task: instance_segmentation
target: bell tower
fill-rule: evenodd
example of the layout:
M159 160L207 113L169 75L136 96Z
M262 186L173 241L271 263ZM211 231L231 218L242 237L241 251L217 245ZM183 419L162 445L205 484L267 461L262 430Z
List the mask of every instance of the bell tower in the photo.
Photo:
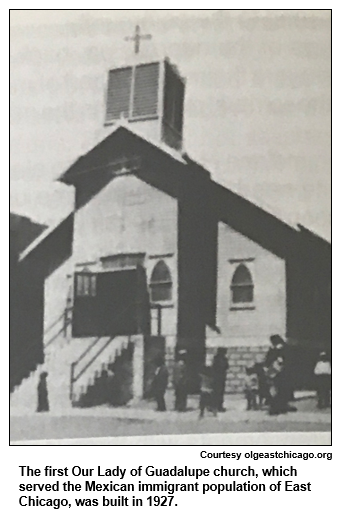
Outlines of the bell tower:
M135 41L135 62L109 70L108 78L105 125L114 125L122 119L126 119L138 133L150 140L157 142L162 142L177 150L182 150L183 142L183 126L185 82L174 65L167 59L140 62L139 51L139 43L141 39L150 39L150 35L141 36L137 25L134 37L125 39Z

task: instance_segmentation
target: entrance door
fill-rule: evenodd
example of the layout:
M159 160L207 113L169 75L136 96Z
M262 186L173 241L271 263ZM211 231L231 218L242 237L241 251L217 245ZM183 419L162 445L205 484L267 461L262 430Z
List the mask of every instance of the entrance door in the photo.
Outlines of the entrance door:
M125 335L144 333L149 334L149 308L147 288L144 271L140 267L135 269L121 270L109 272L102 272L94 274L88 273L77 273L75 277L75 293L73 315L73 337L95 337Z

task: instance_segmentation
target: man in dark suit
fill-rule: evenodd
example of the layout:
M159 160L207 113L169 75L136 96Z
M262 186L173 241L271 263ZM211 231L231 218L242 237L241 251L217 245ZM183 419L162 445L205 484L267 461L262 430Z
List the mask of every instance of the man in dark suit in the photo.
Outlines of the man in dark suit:
M215 356L213 362L212 369L213 377L213 381L214 401L216 409L220 412L224 412L225 410L223 403L224 403L224 396L225 390L226 378L228 367L228 361L226 355L226 348L218 348Z
M163 356L159 356L156 360L157 367L153 381L152 388L152 392L155 399L157 403L157 411L161 412L166 411L165 396L166 391L168 383L168 373Z
M177 354L173 372L173 383L175 391L175 410L179 412L185 412L187 409L188 383L187 374L186 361L185 363L187 353L186 350L180 350Z

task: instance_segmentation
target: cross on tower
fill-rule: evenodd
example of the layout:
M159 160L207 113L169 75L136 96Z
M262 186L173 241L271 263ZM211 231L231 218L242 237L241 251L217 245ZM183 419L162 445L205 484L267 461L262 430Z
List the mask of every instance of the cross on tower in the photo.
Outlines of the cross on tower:
M153 36L149 34L141 35L140 30L140 26L136 25L135 29L135 33L134 36L131 36L125 37L125 41L134 41L135 45L134 48L135 54L139 54L140 44L140 40L150 40Z

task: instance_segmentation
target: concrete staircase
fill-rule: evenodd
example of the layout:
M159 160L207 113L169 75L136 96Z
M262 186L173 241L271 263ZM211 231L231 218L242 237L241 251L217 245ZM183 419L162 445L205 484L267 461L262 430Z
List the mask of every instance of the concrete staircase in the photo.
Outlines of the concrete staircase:
M128 346L129 336L118 336L114 338L107 337L95 338L71 339L62 331L45 348L44 363L39 365L36 369L15 388L10 398L10 409L12 415L30 413L35 412L37 407L37 387L40 373L44 371L48 373L47 382L50 411L55 413L64 412L72 407L71 396L71 373L72 363L76 363L74 367L73 400L77 401L89 386L93 384L97 376Z
M106 337L77 340L73 340L73 345L78 346L77 359L74 359L73 372L74 383L70 392L73 403L79 403L81 396L86 393L87 389L92 386L103 370L108 370L110 364L114 363L117 357L121 355L123 351L127 349L130 340L130 336L118 336L116 337ZM85 355L87 348L89 349ZM71 363L69 367L71 369Z

